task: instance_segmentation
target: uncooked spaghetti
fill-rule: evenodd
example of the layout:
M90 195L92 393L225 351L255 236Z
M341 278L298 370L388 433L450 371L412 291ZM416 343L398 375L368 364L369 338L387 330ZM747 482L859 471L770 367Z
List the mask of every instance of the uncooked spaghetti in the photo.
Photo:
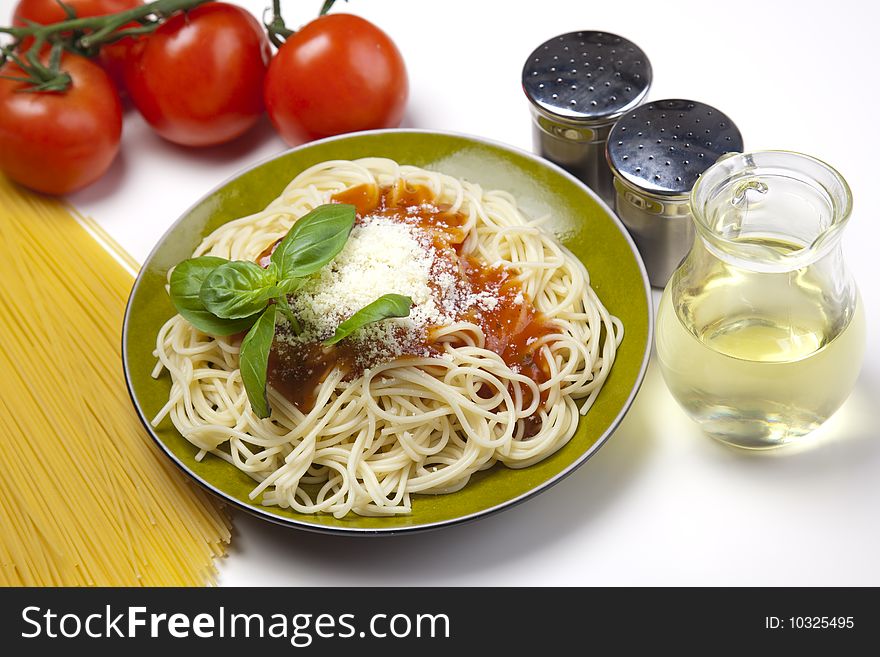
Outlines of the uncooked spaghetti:
M598 395L614 361L624 328L596 297L583 264L519 210L514 197L442 174L378 158L320 163L298 175L266 210L225 224L208 236L193 254L262 262L299 217L330 201L356 205L357 223L340 255L288 297L302 331L295 332L281 323L271 350L269 376L272 416L262 420L251 411L238 366L240 336L216 337L202 333L177 314L166 323L157 336L155 377L167 370L173 382L168 402L153 422L170 421L204 458L208 453L224 459L256 480L251 498L306 513L384 515L409 513L413 494L441 494L460 490L474 473L497 464L520 469L541 461L565 445ZM392 292L412 298L411 316L374 323L333 348L321 344L343 320L375 298Z
M223 554L230 536L228 521L207 494L194 488L155 447L136 417L127 394L120 359L120 336L123 311L133 277L82 227L64 204L18 190L0 176L0 385L0 459L3 468L0 489L0 584L13 586L82 585L111 586L201 585L213 581L215 558Z

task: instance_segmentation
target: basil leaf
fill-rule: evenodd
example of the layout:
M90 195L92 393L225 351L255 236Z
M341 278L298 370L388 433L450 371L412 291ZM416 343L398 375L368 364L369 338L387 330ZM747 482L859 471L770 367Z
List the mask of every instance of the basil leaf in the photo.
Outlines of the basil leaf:
M220 319L207 310L200 297L200 291L203 283L210 273L229 261L223 258L211 256L202 256L197 258L184 260L175 267L170 278L170 298L178 313L197 329L211 335L220 336L230 335L247 330L257 319L257 315L236 319Z
M397 294L386 294L361 309L338 326L333 336L324 341L324 345L333 345L347 337L355 331L365 326L388 318L408 316L413 302L410 297Z
M319 206L295 222L290 230L272 254L270 260L278 266L280 280L306 277L316 272L333 259L343 248L354 225L356 214L355 206L335 203Z
M281 295L276 300L277 309L289 322L294 333L297 335L301 333L301 327L289 304L287 297L285 295Z
M278 284L278 287L280 294L285 295L291 294L301 287L304 282L304 279L294 278L282 279ZM275 266L273 262L270 266Z
M277 284L277 267L271 266L265 270L252 261L230 261L214 269L203 282L199 296L206 309L218 317L226 319L235 319L250 316L263 310L269 300L279 295Z
M245 337L241 344L239 365L242 379L252 409L259 418L268 418L272 410L269 405L267 391L268 359L275 332L276 306L271 304L263 312Z

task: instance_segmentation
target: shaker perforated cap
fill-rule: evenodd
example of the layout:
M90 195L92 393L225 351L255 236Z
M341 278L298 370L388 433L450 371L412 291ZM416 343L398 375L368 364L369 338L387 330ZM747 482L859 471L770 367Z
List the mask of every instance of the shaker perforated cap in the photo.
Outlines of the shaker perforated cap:
M639 189L659 195L684 195L689 193L700 175L725 153L743 151L743 141L739 130L728 116L711 106L693 101L676 99L651 102L629 112L616 123L610 132L607 143L608 162L613 172Z
M543 113L573 121L593 122L614 119L636 106L645 98L651 83L652 71L650 63L644 52L633 43L615 34L592 31L577 31L557 36L540 45L528 58L522 71L522 83L526 96Z

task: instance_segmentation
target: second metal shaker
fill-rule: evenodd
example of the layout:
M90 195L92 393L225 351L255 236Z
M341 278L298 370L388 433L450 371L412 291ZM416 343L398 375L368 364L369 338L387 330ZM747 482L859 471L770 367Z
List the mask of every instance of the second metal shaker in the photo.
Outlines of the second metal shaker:
M724 154L743 151L743 138L731 119L715 108L695 101L674 99L651 102L629 112L616 123L609 136L607 148L608 163L614 175L615 210L631 234L645 263L651 286L662 288L692 246L694 231L688 197L698 177Z
M523 89L531 104L534 148L537 153L564 168L582 180L610 205L614 198L612 176L605 158L605 146L610 129L619 117L640 104L648 92L652 78L651 64L645 54L638 46L624 38L611 33L592 31L577 31L557 36L538 46L526 61L522 73Z

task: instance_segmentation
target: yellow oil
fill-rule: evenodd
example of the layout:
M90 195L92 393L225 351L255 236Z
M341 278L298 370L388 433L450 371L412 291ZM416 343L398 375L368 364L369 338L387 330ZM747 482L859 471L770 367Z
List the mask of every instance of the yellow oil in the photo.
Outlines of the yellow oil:
M672 394L691 417L700 423L709 435L739 446L758 449L781 445L810 432L832 415L847 398L858 376L866 339L864 313L857 295L844 312L832 312L828 297L805 270L775 274L756 274L728 267L721 263L696 286L679 286L673 301L674 279L666 289L658 311L656 348L663 375Z

